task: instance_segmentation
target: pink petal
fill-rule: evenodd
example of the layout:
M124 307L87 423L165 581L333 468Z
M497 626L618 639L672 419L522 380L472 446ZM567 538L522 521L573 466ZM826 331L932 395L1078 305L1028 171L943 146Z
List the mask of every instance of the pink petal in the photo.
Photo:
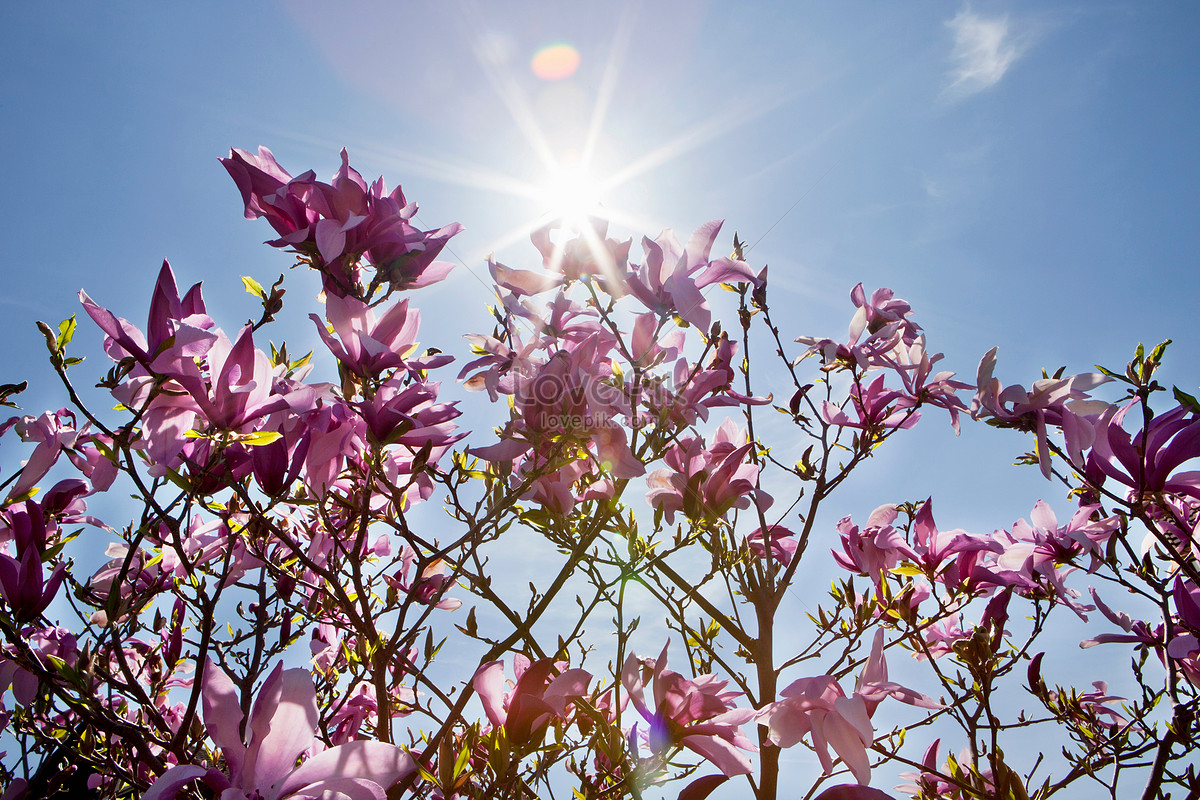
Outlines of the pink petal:
M169 769L158 778L142 796L143 800L171 800L186 784L203 776L208 772L206 768L194 765L177 765Z
M310 674L304 669L283 670L281 661L264 684L257 697L249 720L246 770L252 775L255 786L267 786L275 784L292 771L300 755L311 746L318 719L316 691Z
M479 697L484 707L485 712L492 725L498 727L504 724L506 717L503 707L503 698L506 685L504 674L504 663L501 659L481 665L477 670L472 680L472 685Z
M236 780L241 768L245 754L245 747L241 738L240 726L243 718L237 689L226 673L210 661L206 661L202 697L202 712L207 734L222 751L231 775Z
M323 781L345 778L355 778L374 782L385 790L416 770L416 763L404 750L396 746L376 741L359 740L328 749L314 756L295 769L278 788L277 797L283 797L309 787L319 789Z

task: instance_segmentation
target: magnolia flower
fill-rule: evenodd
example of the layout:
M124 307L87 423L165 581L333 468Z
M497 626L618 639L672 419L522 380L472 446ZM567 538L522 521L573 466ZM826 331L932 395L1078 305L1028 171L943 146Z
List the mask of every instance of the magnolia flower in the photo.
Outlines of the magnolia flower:
M908 302L894 297L893 290L883 287L875 290L868 302L863 285L859 283L852 289L851 298L857 310L850 324L849 333L850 341L857 341L864 331L875 335L888 326L895 326L903 343L912 344L922 328L907 319L913 313Z
M881 700L889 696L914 706L932 709L942 708L940 704L926 696L889 681L883 653L884 635L881 628L876 633L871 652L852 695L847 696L834 677L827 675L798 679L780 692L783 699L764 708L757 714L760 724L768 727L770 740L780 747L794 747L805 735L809 736L826 774L832 774L834 763L828 751L831 746L860 784L865 785L870 781L870 765L866 750L874 743L874 731L870 718Z
M1132 492L1172 492L1200 499L1200 471L1176 471L1186 462L1200 456L1200 417L1183 406L1155 417L1146 424L1144 430L1131 437L1122 426L1125 416L1136 404L1131 403L1121 408L1112 407L1099 417L1095 429L1095 438L1089 464L1094 464L1104 474L1129 487Z
M663 511L668 523L673 523L675 511L681 511L692 521L714 520L722 517L733 508L745 509L751 505L751 493L755 490L759 467L746 461L755 444L746 440L746 434L729 418L719 428L710 447L706 447L699 437L685 438L666 452L663 460L668 466L648 474L647 481L650 488L646 498L650 504Z
M851 387L850 394L851 406L856 415L853 419L840 407L828 401L822 403L822 417L831 425L877 431L896 428L910 429L920 420L920 413L913 410L912 404L904 402L906 398L903 392L884 389L885 376L881 373L865 388L858 383Z
M452 356L429 356L414 358L418 344L416 338L420 323L420 313L415 309L410 310L408 300L394 304L378 319L367 304L355 298L329 295L326 300L326 314L336 339L316 314L309 315L316 325L318 334L343 367L363 378L377 377L389 368L403 367L414 373L419 370L435 368L452 361Z
M691 235L686 246L682 248L671 230L665 230L654 242L644 237L642 244L646 255L645 264L635 273L631 272L625 279L629 292L651 311L672 313L703 332L708 332L711 319L711 311L700 289L715 283L758 283L758 277L745 262L722 258L710 261L709 254L723 221L715 220L704 224Z
M499 660L486 663L478 667L471 684L479 696L488 719L494 728L503 728L510 741L523 744L536 744L554 718L566 718L568 705L572 700L586 696L591 674L581 669L561 669L566 665L549 658L531 662L527 657L517 654L513 660L516 684L510 688L504 677L504 662Z
M17 558L0 552L0 594L18 622L26 622L36 619L53 600L66 576L66 565L61 562L56 564L48 579L44 575L42 562L49 534L53 527L48 528L41 505L31 500L7 509L0 521L17 544Z
M890 354L898 348L910 348L916 341L921 328L907 319L912 309L906 301L894 298L892 290L885 288L877 289L868 302L861 282L851 291L851 299L857 309L849 325L847 342L843 343L827 338L805 336L796 338L796 342L809 345L809 349L797 358L797 362L819 352L825 365L831 368L835 365L851 366L856 365L864 369L874 366L894 366ZM866 338L859 341L866 332Z
M1098 373L1086 373L1063 378L1045 378L1034 382L1030 392L1017 385L1005 387L993 376L998 348L992 348L981 360L977 374L977 392L972 404L971 413L975 419L991 417L1002 424L1036 432L1039 463L1043 475L1049 479L1051 464L1046 425L1063 425L1065 412L1070 411L1077 415L1094 414L1107 407L1106 403L1088 399L1088 392L1111 379Z
M1002 546L991 538L968 533L961 529L942 531L937 528L932 515L932 498L928 498L920 507L913 521L913 536L917 556L914 560L927 574L934 575L938 574L944 561L952 556L964 553L1001 552ZM951 587L961 578L960 571L952 568L943 579Z
M582 229L578 235L564 242L554 243L550 235L552 230L563 226L563 220L557 219L531 233L531 241L542 255L544 268L566 280L578 280L582 274L599 275L609 293L624 293L620 276L625 270L632 241L618 242L607 237L608 220L597 217L588 217L588 227Z
M105 351L115 362L131 356L138 361L143 369L165 368L171 360L202 355L210 338L204 332L215 324L207 312L199 284L193 285L184 297L180 298L174 274L168 262L164 260L151 300L145 334L131 323L94 302L85 292L80 292L79 297L86 312L106 334ZM164 346L176 338L173 346L164 351ZM190 344L181 350L184 339ZM159 356L168 352L165 359Z
M301 669L282 670L282 662L271 673L260 690L245 726L245 742L240 732L243 720L237 687L221 669L207 661L202 698L203 717L207 733L221 751L228 773L196 765L176 765L162 774L143 796L145 800L161 800L174 798L185 785L199 778L225 800L279 800L283 798L344 797L354 800L382 800L388 788L417 769L415 762L403 749L383 742L358 740L318 752L296 766L302 754L313 751L318 718L316 690L308 671Z
M898 515L895 505L884 505L874 509L861 532L848 515L840 520L836 527L841 539L842 552L831 550L836 563L844 569L869 577L878 586L882 581L882 574L896 567L902 559L908 558L917 561L919 556L908 546L901 532L891 525Z
M268 243L276 247L291 247L309 257L322 274L326 294L344 296L354 288L350 283L359 280L358 258L364 257L376 268L379 280L394 289L419 288L446 277L453 264L433 261L451 237L462 229L456 222L435 231L420 231L410 224L417 211L416 203L408 203L399 187L389 194L382 177L368 185L359 172L349 166L346 149L341 150L341 167L330 183L318 182L311 170L294 178L277 163L269 149L260 146L257 156L242 150L232 150L229 158L220 159L242 194L247 219L265 217L281 237Z
M24 462L21 474L9 493L9 498L18 498L27 494L52 468L63 451L74 447L83 431L76 430L75 416L70 410L63 408L55 412L48 411L37 417L27 416L20 418L15 417L9 421L20 438L26 442L35 442L36 446L29 459Z
M814 800L893 800L892 796L868 786L854 785L838 785L825 790Z
M689 679L666 668L668 642L657 659L637 659L632 653L623 666L621 679L635 708L649 724L649 744L657 755L676 745L697 753L717 766L727 777L752 772L752 766L747 756L738 750L757 752L756 748L742 732L740 726L756 717L754 710L734 708L732 700L741 693L724 691L728 681L721 681L711 674ZM646 702L645 687L653 675L653 710Z
M771 560L782 566L788 566L798 547L797 534L793 531L781 525L776 524L768 527L766 537L760 527L747 536L747 544L751 552L760 559L766 559L768 547L764 540L769 541Z

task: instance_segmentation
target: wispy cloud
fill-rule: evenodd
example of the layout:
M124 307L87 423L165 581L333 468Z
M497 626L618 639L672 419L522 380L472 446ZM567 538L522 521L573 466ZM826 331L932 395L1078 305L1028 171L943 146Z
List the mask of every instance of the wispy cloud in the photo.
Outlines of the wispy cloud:
M987 89L999 82L1011 67L1025 52L1027 43L1025 37L1017 35L1010 24L1007 15L993 18L986 18L965 9L946 23L953 33L954 47L951 56L953 67L951 74L952 82L946 90L946 94L959 97L974 94Z

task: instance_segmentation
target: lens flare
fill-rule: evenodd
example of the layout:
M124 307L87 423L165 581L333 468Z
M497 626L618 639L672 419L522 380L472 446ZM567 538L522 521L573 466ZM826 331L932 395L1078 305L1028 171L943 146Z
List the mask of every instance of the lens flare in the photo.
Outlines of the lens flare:
M533 57L531 61L531 68L535 76L547 81L556 81L566 79L575 73L580 64L580 55L573 45L562 43L546 46L539 50Z

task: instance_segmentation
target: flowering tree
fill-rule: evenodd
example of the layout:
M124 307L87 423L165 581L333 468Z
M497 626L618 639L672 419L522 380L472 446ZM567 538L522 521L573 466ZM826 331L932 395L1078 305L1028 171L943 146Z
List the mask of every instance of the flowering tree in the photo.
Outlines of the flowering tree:
M2 424L8 455L24 441L23 462L0 487L0 691L5 799L88 792L105 797L527 798L567 791L586 799L671 794L699 800L732 779L739 796L879 799L871 771L887 761L911 770L897 791L923 798L1046 798L1076 785L1116 797L1195 792L1200 636L1200 473L1183 469L1200 451L1200 404L1179 389L1163 411L1155 374L1167 344L1137 355L1123 372L1043 376L1028 390L995 379L996 351L984 355L973 386L941 370L907 304L886 289L850 291L854 310L846 337L797 337L771 315L766 272L749 267L735 235L731 257L712 257L721 223L706 223L681 244L670 231L641 242L641 264L603 223L533 233L542 265L527 271L492 262L495 329L466 336L473 351L456 378L508 414L497 430L463 430L459 404L439 399L452 356L419 344L418 290L445 277L451 265L436 259L459 225L420 231L406 196L343 165L330 182L286 172L266 148L221 160L241 192L247 219L265 218L279 237L269 242L321 274L324 307L309 316L338 373L314 377L309 359L261 342L283 306L284 286L242 279L262 304L261 318L228 335L209 312L198 284L182 294L164 263L143 329L79 294L113 364L98 382L119 404L98 414L74 390L82 359L69 354L76 318L41 329L70 404ZM858 466L930 411L1035 435L1028 457L1071 504L1061 517L1042 499L1026 519L990 533L939 528L932 498L901 498L828 527L818 511ZM1090 645L1123 649L1138 696L1119 698L1084 665L1091 689L1059 685L1041 669L1050 617L1066 614L1096 623ZM829 551L842 575L814 614L798 616L799 565ZM530 575L512 576L493 566L518 535L546 542ZM127 523L89 515L89 497L114 490L135 497ZM716 319L703 290L718 285L734 294L738 314L729 328ZM917 686L889 679L888 659L914 658L928 668ZM1062 753L1032 753L1021 739L1040 726L1058 734ZM762 396L752 375L781 369L791 396ZM433 499L446 515L433 525L418 507ZM782 757L787 748L811 749L816 763ZM83 541L109 537L103 560ZM775 451L763 436L790 425ZM25 385L3 386L7 406Z

